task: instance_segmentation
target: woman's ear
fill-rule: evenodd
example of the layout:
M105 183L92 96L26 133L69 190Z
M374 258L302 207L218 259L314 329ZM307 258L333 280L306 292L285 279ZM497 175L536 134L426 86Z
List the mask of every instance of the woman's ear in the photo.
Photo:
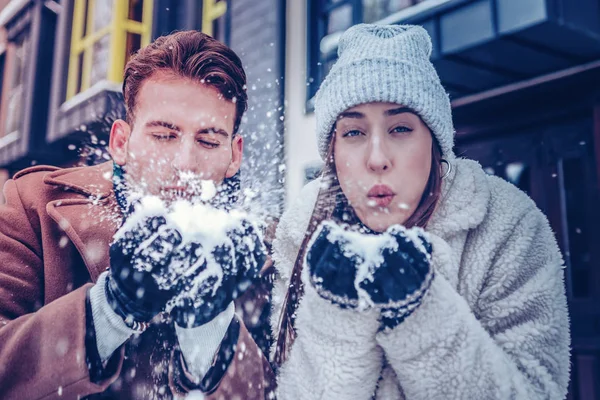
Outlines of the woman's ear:
M121 166L125 165L127 158L127 148L129 138L131 133L131 129L128 123L120 119L118 119L112 124L109 141L109 152L115 163Z

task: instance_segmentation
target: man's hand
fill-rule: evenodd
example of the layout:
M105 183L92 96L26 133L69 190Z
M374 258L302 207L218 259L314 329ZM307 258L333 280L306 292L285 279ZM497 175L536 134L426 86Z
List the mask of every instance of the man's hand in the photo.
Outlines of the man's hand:
M174 300L175 305L171 313L176 323L180 326L189 328L202 325L210 321L227 308L230 303L238 297L258 279L260 270L266 260L267 254L262 238L254 224L247 220L243 220L239 226L227 232L223 242L214 247L211 251L200 243L191 243L182 247L176 252L173 262L175 269L187 270L186 274L178 281L177 290L179 294Z
M141 219L139 223L132 226L124 225L116 235L117 239L110 245L110 273L107 280L106 292L109 303L115 312L127 321L148 322L160 312L164 310L166 304L174 295L174 290L159 286L153 274L159 274L168 269L174 250L182 241L181 234L173 227L168 226L164 216L158 215L153 215Z

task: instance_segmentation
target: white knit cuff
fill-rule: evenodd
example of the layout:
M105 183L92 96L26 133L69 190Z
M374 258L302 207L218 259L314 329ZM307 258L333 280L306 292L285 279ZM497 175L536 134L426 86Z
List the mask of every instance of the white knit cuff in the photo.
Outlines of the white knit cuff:
M128 327L120 316L111 308L106 297L105 289L108 272L103 272L99 277L96 283L90 290L90 300L96 336L96 341L98 352L103 363L108 360L114 352L117 349L130 338L135 331Z
M384 348L389 360L399 362L416 359L424 353L444 343L444 338L450 338L459 331L467 328L465 321L473 319L473 313L463 297L456 290L440 271L443 265L454 265L452 249L444 240L433 234L429 234L433 248L432 268L437 270L429 288L418 308L400 324L392 329L377 333L377 343ZM436 329L427 329L431 321L435 321Z
M375 341L374 337L379 327L379 310L371 308L364 310L360 310L356 308L343 308L320 296L309 280L308 274L308 267L304 267L302 273L302 279L304 286L304 294L299 304L296 317L297 321L297 326L313 330L325 337L337 338L341 341L355 342L357 343Z
M304 268L302 275L305 291L297 309L295 325L297 332L297 337L291 348L288 359L282 366L278 375L278 399L369 399L373 397L383 363L383 352L376 342L375 336L379 327L379 311L372 308L361 310L341 307L319 296L310 282L305 279L308 268Z
M176 332L181 350L189 370L192 375L200 380L202 379L210 367L224 337L234 316L235 311L235 307L232 301L229 306L215 318L209 322L200 326L192 328L183 328L175 324Z

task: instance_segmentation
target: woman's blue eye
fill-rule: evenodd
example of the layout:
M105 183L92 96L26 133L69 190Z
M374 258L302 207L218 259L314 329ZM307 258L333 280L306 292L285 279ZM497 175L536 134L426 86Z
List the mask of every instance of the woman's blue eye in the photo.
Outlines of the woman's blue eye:
M412 131L413 130L409 128L404 126L400 126L393 128L391 131L391 133L407 133Z
M362 132L361 132L357 130L352 130L345 132L343 135L343 137L354 137L362 135Z

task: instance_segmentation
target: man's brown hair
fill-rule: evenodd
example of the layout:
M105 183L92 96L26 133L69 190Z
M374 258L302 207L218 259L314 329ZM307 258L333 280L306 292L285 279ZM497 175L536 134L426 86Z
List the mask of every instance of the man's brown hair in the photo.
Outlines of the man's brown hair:
M137 95L144 81L149 78L157 71L171 72L176 75L194 80L215 88L227 99L235 102L236 112L233 135L237 133L240 125L242 116L247 107L246 76L241 60L229 47L213 38L199 31L181 31L157 38L154 42L141 49L131 57L125 68L123 86L123 93L126 107L127 121L132 124L134 119Z

